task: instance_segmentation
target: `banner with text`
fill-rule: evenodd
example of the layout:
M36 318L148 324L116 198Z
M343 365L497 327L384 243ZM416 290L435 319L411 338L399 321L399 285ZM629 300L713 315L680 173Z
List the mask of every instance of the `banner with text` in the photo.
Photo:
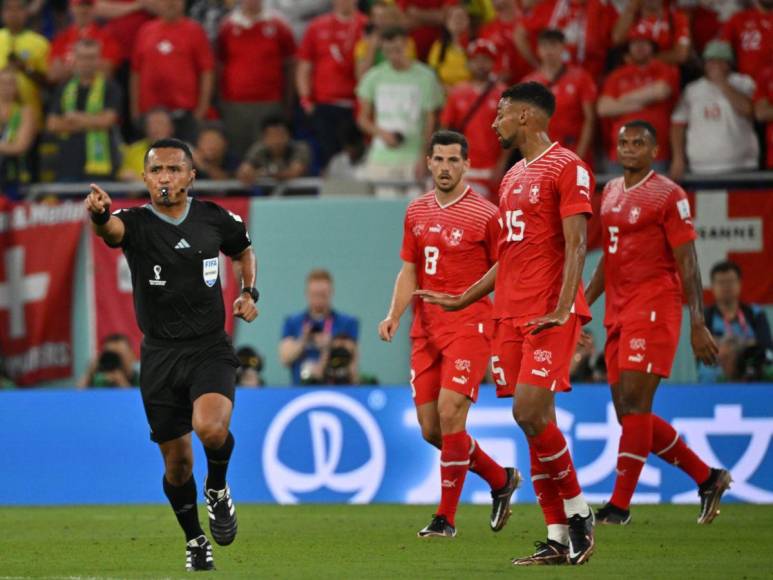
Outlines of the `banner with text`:
M409 387L318 389L304 388L239 389L232 427L237 443L229 470L229 481L236 501L283 503L436 503L440 496L439 453L422 439ZM150 442L138 390L48 391L0 392L0 439L6 443L3 462L5 471L25 484L0 497L0 504L27 504L165 502L159 479L162 467L156 446ZM656 400L655 411L671 423L707 464L731 470L734 481L723 502L773 503L773 385L738 385L709 386L662 386ZM557 420L567 439L584 492L590 501L599 503L609 498L613 489L620 432L607 387L587 385L557 399ZM525 475L529 473L529 455L525 438L513 421L510 401L495 399L492 387L486 386L468 418L468 430L482 448L503 465L518 467ZM650 456L633 500L642 503L698 503L696 484L679 469ZM480 478L469 474L461 497L464 502L489 503L491 491ZM195 444L195 471L200 483L205 479L206 459L199 444ZM536 501L528 476L514 498L518 502Z
M129 336L137 354L142 336L136 322L132 293L132 285L131 276L126 258L121 250L110 248L98 236L92 236L91 245L94 277L94 304L95 314L92 318L96 325L97 348L103 339L111 334L120 333ZM238 296L240 287L237 283L230 259L220 259L220 275L226 312L226 331L233 335L234 321L233 316L228 315L232 310L232 304ZM219 198L211 200L227 210L242 217L247 225L249 211L249 198ZM146 199L140 200L117 200L110 209L114 210L148 204Z
M83 205L79 203L63 203L58 205L17 203L4 205L0 211L0 350L5 359L6 370L14 382L20 386L31 385L40 381L65 378L72 376L71 316L73 296L73 273L78 244L84 223Z

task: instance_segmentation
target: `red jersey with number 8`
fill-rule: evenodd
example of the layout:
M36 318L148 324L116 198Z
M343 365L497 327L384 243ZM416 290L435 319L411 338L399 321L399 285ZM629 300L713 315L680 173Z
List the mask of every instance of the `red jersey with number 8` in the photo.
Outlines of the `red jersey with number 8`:
M410 203L406 212L401 259L416 266L418 288L451 294L460 294L484 275L496 261L496 251L500 228L497 217L497 207L468 187L459 199L444 207L439 203L433 190ZM437 306L416 300L413 324L409 335L413 338L429 336L436 337L447 335L479 334L491 321L491 301L486 297L460 311L448 312Z
M691 216L689 201L683 189L668 178L651 171L638 183L627 189L622 177L610 181L604 188L601 209L601 218L603 238L606 305L605 325L624 321L626 314L654 301L660 304L672 303L678 311L681 307L682 289L677 266L672 249L697 238Z
M565 243L562 220L573 215L592 213L590 198L595 186L595 180L587 165L574 153L555 142L538 157L528 163L522 160L512 167L505 176L500 187L499 219L502 226L498 247L498 267L495 291L494 319L511 319L518 325L552 312L556 308L562 284L565 256ZM572 312L578 315L583 323L592 317L580 283Z

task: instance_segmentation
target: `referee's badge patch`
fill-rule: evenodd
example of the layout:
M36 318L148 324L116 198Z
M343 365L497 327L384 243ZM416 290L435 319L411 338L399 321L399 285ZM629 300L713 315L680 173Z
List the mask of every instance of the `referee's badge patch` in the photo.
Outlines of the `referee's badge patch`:
M213 287L217 280L219 272L219 257L203 259L203 278L208 287Z

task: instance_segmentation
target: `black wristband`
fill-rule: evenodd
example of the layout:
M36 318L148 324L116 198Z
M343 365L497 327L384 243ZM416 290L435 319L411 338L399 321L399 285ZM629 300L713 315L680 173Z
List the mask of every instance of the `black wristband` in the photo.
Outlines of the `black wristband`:
M97 225L103 225L107 223L110 219L111 214L109 205L106 205L101 213L90 212L90 217L92 222Z
M241 293L246 293L252 297L254 303L257 303L260 295L258 290L256 288L252 287L243 287Z

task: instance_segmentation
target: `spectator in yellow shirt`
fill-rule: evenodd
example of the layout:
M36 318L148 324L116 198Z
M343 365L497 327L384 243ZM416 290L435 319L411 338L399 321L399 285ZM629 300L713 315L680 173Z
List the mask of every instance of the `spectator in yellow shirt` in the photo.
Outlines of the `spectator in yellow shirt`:
M456 84L470 79L470 74L467 64L466 47L469 39L470 23L470 17L463 6L453 6L448 9L442 38L434 42L429 52L428 61L429 66L435 70L441 82L447 89Z
M2 4L2 19L5 27L0 30L0 69L10 66L16 70L17 74L19 92L22 103L33 105L41 123L42 121L42 102L41 91L46 85L47 64L50 47L49 42L42 36L26 28L28 13L27 0L4 0Z

